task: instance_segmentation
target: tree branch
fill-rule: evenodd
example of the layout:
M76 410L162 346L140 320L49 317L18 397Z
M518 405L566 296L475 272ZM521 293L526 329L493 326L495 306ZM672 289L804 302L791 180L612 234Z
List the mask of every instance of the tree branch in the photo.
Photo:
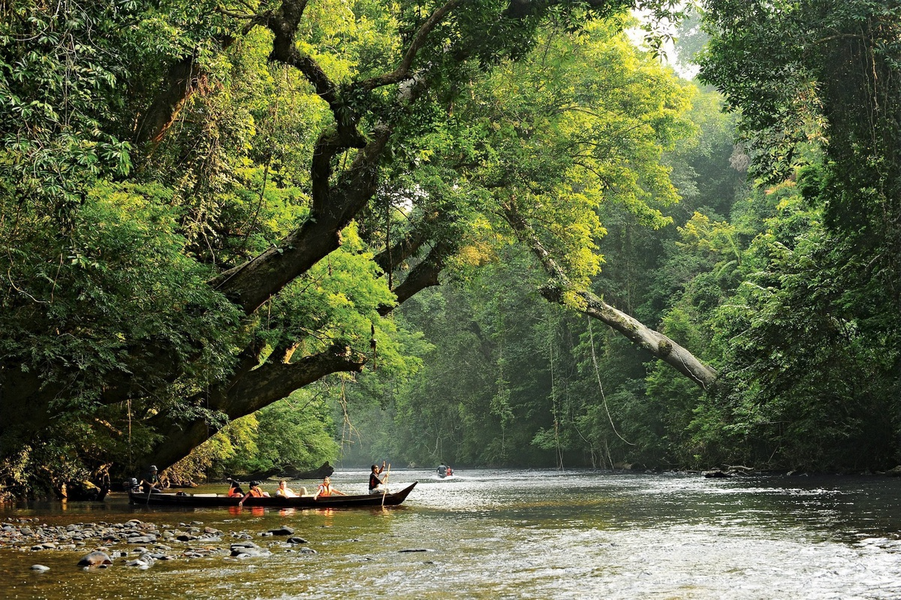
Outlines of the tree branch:
M706 390L716 382L718 373L667 336L649 328L633 317L609 305L588 290L575 288L564 271L550 255L527 222L512 203L505 203L502 208L506 219L520 240L530 248L552 280L549 284L541 288L540 293L549 301L566 306L603 322L638 346L664 362ZM579 302L568 301L566 291Z
M386 128L377 128L372 139L357 155L352 165L325 198L314 199L313 208L308 219L296 230L291 233L276 247L270 248L255 258L224 273L214 280L214 286L250 314L286 285L340 246L340 231L347 226L375 192L378 179L378 164L392 132Z
M336 372L360 372L366 361L346 348L334 347L326 351L306 357L295 363L286 364L279 362L267 363L247 373L225 390L214 391L206 402L209 409L222 413L230 421L250 414L288 396L294 391ZM160 445L151 449L143 459L146 462L154 462L165 469L185 456L195 447L219 431L221 427L202 418L195 419L188 423L172 423L166 414L162 414L150 423L163 433Z
M437 215L431 215L416 225L402 240L373 257L374 262L386 273L392 272L400 264L414 255L429 239L429 228L437 219Z
M432 14L420 27L406 51L399 65L390 73L356 83L354 87L366 90L372 90L379 87L399 82L409 77L412 64L417 54L425 44L430 33L444 18L449 13L464 2L464 0L452 0L437 9Z
M439 276L444 268L447 257L453 253L454 247L450 244L439 241L431 250L426 258L412 269L404 281L392 290L397 298L397 304L401 304L425 288L440 285ZM381 306L378 310L379 314L385 316L393 310L394 306Z

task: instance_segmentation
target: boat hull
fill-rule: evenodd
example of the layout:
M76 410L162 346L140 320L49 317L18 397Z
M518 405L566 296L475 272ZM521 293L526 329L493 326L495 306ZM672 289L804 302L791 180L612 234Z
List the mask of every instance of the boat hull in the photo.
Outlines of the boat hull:
M289 498L277 497L250 497L242 503L244 507L294 508L301 509L374 507L383 506L397 506L403 502L416 485L415 483L395 493L379 494L353 495L320 497L316 500L311 496ZM129 495L130 503L138 505L189 507L237 507L241 498L215 494L145 493L140 490L130 490Z

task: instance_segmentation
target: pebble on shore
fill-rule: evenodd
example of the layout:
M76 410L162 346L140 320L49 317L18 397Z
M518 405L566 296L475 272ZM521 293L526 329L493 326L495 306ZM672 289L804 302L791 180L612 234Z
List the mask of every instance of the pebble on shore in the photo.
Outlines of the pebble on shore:
M105 522L50 525L41 523L39 519L17 518L0 523L0 549L37 552L88 550L78 559L77 566L88 568L105 568L117 563L142 569L150 568L157 560L192 559L205 558L217 555L227 557L235 555L236 545L243 546L240 553L256 557L270 555L270 551L250 542L221 544L226 536L236 540L250 540L255 536L246 530L226 532L206 526L200 521L160 527L153 523L132 519L123 523L109 523ZM299 543L307 543L301 538L292 536L294 529L284 526L278 529L257 533L257 537L275 536L287 536L288 540L270 544L287 548ZM35 564L30 568L37 573L51 570L46 565ZM171 547L183 543L182 550Z

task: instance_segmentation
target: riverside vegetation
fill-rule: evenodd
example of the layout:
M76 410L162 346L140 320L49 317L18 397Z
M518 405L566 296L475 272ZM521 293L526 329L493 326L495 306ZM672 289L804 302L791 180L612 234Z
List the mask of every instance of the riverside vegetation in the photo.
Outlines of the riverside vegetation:
M315 466L340 457L363 465L383 456L398 464L703 467L731 464L777 469L884 471L901 461L899 366L901 216L898 151L901 5L869 0L705 0L694 7L663 0L428 1L238 0L88 2L9 0L0 11L0 496L50 496L68 481L131 477L154 462L174 480ZM698 80L685 80L658 59L663 23L680 23L673 59L697 58ZM651 50L638 48L626 33L634 7L648 11Z

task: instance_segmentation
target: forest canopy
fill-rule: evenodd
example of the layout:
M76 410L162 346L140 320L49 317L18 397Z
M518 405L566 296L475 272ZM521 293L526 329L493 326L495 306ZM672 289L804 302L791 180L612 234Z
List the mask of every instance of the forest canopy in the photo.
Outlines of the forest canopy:
M130 475L154 462L180 478L307 468L338 459L365 464L384 456L398 464L463 463L485 465L698 467L742 463L764 468L883 469L899 460L897 391L898 259L898 5L872 2L706 2L689 16L678 2L613 0L396 2L317 0L53 2L13 0L0 7L0 309L0 495L46 494L67 480ZM699 59L701 83L683 80L659 59L660 31L648 50L627 36L636 7L655 15L649 28L684 18L685 49L710 36Z

